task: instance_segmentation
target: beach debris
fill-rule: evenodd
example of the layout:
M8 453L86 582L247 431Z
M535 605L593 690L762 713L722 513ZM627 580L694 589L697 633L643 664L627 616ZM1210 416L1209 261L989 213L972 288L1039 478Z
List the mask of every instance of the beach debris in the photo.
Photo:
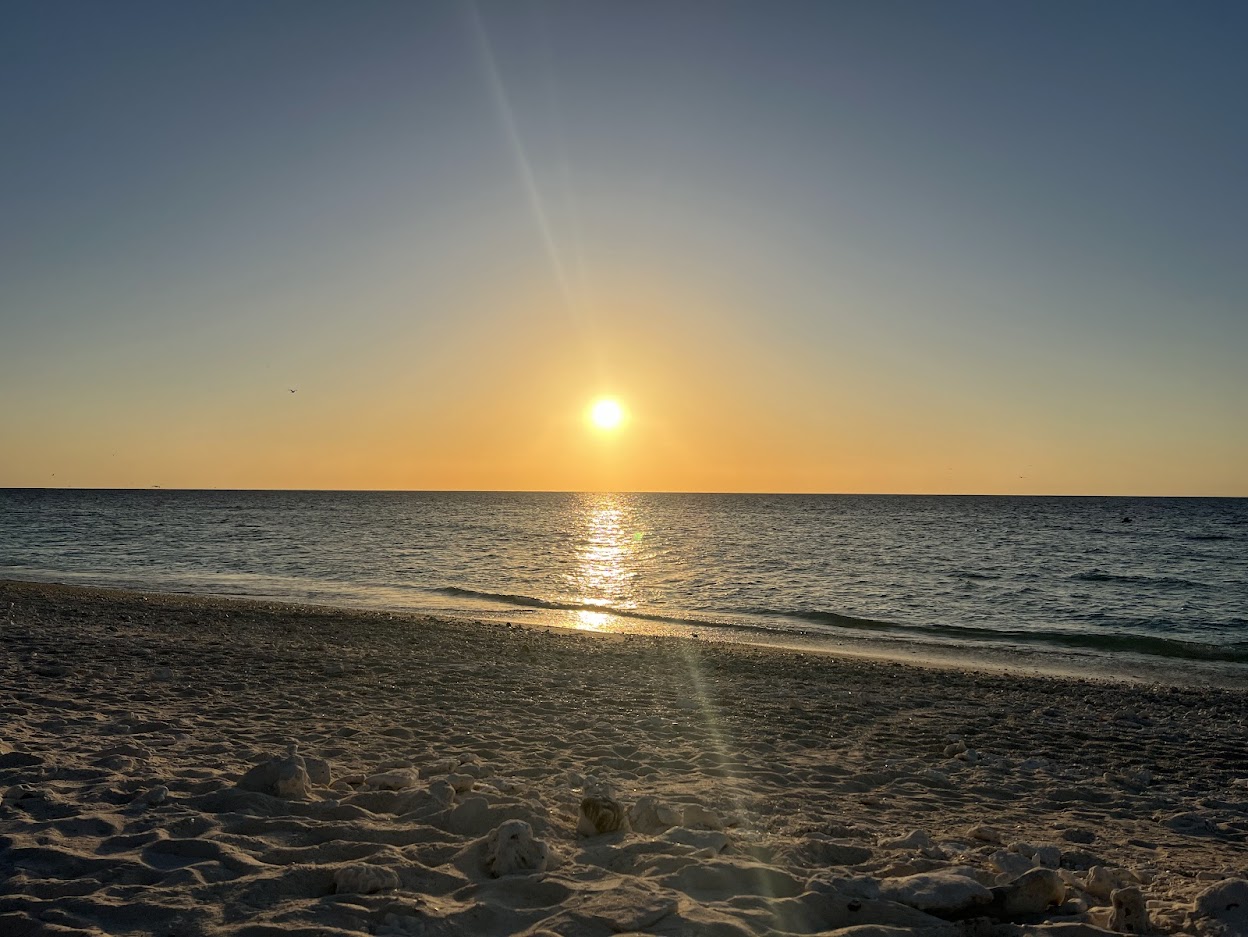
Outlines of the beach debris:
M490 875L497 878L508 875L546 871L550 862L550 850L546 842L537 838L528 822L516 818L504 822L497 828L489 833L485 842L485 866Z
M385 790L396 791L408 789L417 786L419 779L419 770L412 768L397 768L376 773L367 777L363 785L366 790Z
M458 758L445 758L430 764L424 769L426 776L445 775L455 772L458 768L460 763Z
M933 845L930 835L925 831L916 829L902 837L884 840L879 843L882 848L893 849L924 849Z
M1089 869L1084 879L1083 890L1094 897L1107 901L1115 889L1119 888L1122 883L1120 876L1104 866L1097 865Z
M244 790L275 795L276 791L277 766L279 759L273 758L257 764L247 771L237 783L237 787Z
M1143 895L1137 886L1129 886L1114 891L1111 896L1112 910L1108 920L1109 929L1128 934L1146 934L1149 930L1149 918Z
M627 822L624 810L618 801L606 796L589 796L582 799L580 804L577 831L581 836L590 837L619 831L626 828Z
M528 789L529 785L521 779L501 776L493 776L484 780L484 784L500 793L512 795L519 794Z
M392 868L361 863L356 865L345 866L336 870L334 874L335 892L339 894L351 893L360 894L368 894L380 891L397 888L400 884L400 878Z
M1058 847L1054 845L1044 845L1036 848L1033 854L1032 858L1039 866L1049 869L1055 869L1060 867L1062 859L1062 850Z
M1227 935L1248 934L1248 880L1241 878L1223 880L1209 887L1196 896L1191 917L1197 920L1214 921Z
M943 869L883 880L880 889L881 898L903 904L921 911L936 914L957 913L993 901L993 892L973 878L971 869L964 867L951 867Z
M444 806L449 806L454 802L455 796L455 791L451 784L443 779L436 779L429 784L428 790L434 801Z
M1031 860L1015 852L1006 850L999 850L988 856L988 863L995 871L1012 879L1022 875L1033 867Z
M673 827L679 826L683 823L682 812L675 808L660 802L652 795L644 795L628 810L628 817L631 828L637 832L649 835L661 833Z
M1010 844L1009 850L1030 860L1032 864L1051 869L1060 867L1062 854L1060 847L1053 845L1036 845L1024 842Z
M411 759L403 758L386 759L375 766L373 773L387 771L398 768L410 768L415 767L415 763Z
M304 756L305 768L311 783L320 786L328 786L331 782L331 769L327 760L309 756Z
M156 805L164 802L169 797L169 788L162 784L153 787L144 793L141 798L143 802L149 805Z
M585 797L596 797L615 800L617 796L614 784L609 780L593 774L589 774L582 777L580 786Z
M1059 905L1066 899L1066 887L1056 870L1039 868L1026 872L1010 883L992 888L993 902L984 912L993 916L1009 917L1041 913L1053 905Z
M306 768L306 762L297 752L296 746L292 743L289 749L287 757L277 763L277 774L275 786L278 795L287 798L305 797L309 792L310 781Z
M1003 844L1005 840L1004 834L996 828L988 825L977 825L972 827L968 830L966 835L972 839L992 844Z
M723 830L725 825L717 813L701 805L693 804L685 807L682 812L682 825L694 829Z
M271 758L254 766L245 773L237 785L240 789L287 798L300 798L308 796L310 783L304 759L297 753L296 746L292 744L285 758Z

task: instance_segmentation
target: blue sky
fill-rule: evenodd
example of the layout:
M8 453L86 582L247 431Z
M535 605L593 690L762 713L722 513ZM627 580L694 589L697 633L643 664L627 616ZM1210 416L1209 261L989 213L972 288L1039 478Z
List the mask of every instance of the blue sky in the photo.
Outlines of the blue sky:
M1245 230L1248 215L1245 8L1231 3L301 3L11 3L0 42L0 433L15 443L0 458L0 484L167 484L275 487L610 487L698 489L1248 493ZM604 455L560 422L598 392L618 393L635 411L633 442ZM540 439L509 465L493 453Z

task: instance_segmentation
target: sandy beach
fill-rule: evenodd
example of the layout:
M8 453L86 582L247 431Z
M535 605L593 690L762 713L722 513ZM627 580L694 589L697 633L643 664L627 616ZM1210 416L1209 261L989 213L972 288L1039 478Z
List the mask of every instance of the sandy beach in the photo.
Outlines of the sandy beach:
M605 635L343 610L0 582L0 790L0 934L216 935L689 934L975 935L1137 933L1248 934L1248 726L1244 691L969 671L647 635Z

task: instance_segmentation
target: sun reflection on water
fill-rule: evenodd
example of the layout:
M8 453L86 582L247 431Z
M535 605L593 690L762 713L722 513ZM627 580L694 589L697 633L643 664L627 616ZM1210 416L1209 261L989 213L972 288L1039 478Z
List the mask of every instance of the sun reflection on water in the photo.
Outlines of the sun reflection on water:
M601 631L606 630L611 618L606 613L584 610L580 610L574 613L574 625L578 630L591 631Z
M631 511L624 497L616 495L586 495L584 501L579 528L575 532L577 540L577 564L574 572L567 577L569 590L579 604L619 609L637 608L633 585L636 575L633 553L639 549L641 542L640 531L632 530ZM576 613L576 627L590 630L604 630L611 618L604 612L583 610Z

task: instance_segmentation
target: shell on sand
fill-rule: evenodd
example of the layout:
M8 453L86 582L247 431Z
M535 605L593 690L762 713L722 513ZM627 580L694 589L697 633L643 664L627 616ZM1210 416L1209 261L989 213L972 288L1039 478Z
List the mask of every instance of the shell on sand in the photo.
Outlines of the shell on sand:
M618 801L608 797L591 797L583 798L580 805L577 830L580 835L589 837L619 831L626 828L626 820L624 810Z

